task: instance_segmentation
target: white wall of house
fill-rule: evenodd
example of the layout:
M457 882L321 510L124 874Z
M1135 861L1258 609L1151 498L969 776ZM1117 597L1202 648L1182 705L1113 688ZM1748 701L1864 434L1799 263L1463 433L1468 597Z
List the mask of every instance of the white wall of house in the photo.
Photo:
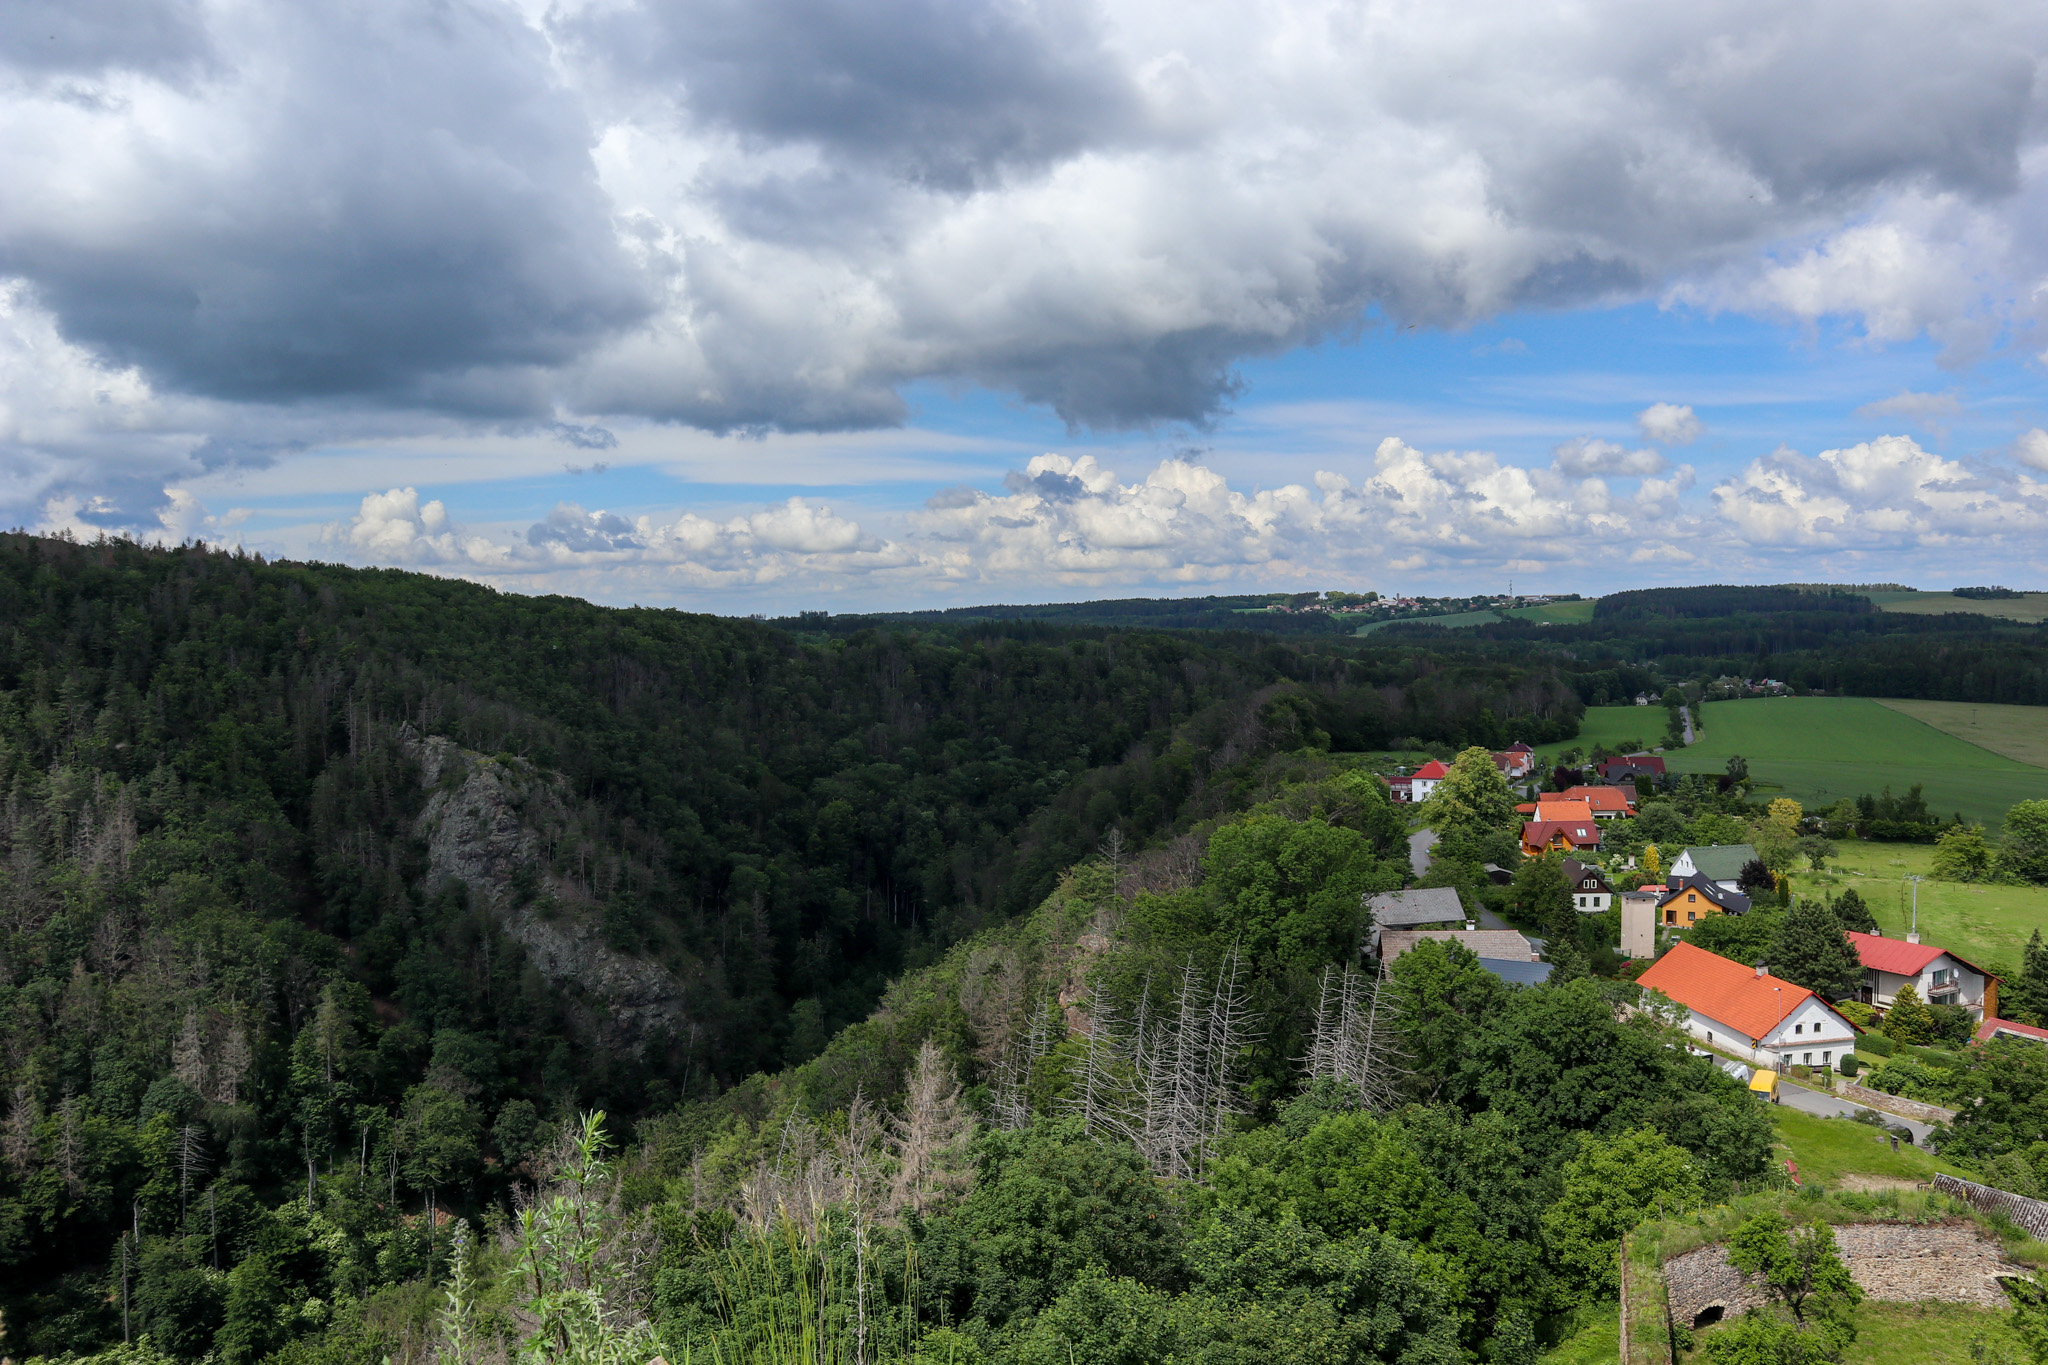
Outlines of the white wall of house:
M1610 892L1587 892L1574 889L1574 904L1579 911L1590 914L1604 912L1611 907L1613 898Z
M1425 800L1432 794L1441 779L1428 779L1416 778L1411 780L1411 800L1418 802Z
M1854 1050L1855 1031L1819 1001L1810 998L1761 1040L1752 1039L1738 1030L1695 1010L1689 1011L1688 1032L1703 1041L1757 1065L1771 1069L1786 1069L1793 1065L1838 1068L1843 1054Z
M1930 962L1917 976L1910 976L1870 969L1864 972L1866 1001L1881 1008L1889 1008L1901 987L1911 982L1924 1002L1957 1004L1969 1009L1980 1020L1983 1016L1987 977L1944 953Z

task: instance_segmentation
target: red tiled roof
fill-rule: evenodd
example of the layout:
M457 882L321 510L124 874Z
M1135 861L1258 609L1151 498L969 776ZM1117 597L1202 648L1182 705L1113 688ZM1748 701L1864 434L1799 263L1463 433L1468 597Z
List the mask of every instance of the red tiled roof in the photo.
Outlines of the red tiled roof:
M1440 761L1434 760L1418 769L1413 777L1424 779L1440 779L1447 775L1449 771L1448 766Z
M1901 939L1889 938L1876 934L1848 931L1847 937L1856 950L1864 967L1899 975L1916 976L1931 962L1945 952L1941 947L1924 944L1913 944Z
M1754 969L1681 941L1636 979L1639 985L1658 990L1677 1002L1736 1029L1753 1040L1760 1040L1815 992L1767 974L1758 977Z
M1572 787L1559 794L1559 799L1586 802L1596 813L1605 810L1626 814L1630 807L1627 793L1619 787L1607 786L1587 786L1581 785Z
M2048 1029L1995 1018L1986 1018L1976 1032L1975 1037L1977 1041L1986 1042L2001 1034L2009 1034L2040 1041L2048 1041Z

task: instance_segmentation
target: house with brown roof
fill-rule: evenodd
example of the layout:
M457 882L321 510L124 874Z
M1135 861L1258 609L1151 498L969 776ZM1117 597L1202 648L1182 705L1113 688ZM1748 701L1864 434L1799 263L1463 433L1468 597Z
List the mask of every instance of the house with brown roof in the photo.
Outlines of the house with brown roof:
M1575 909L1586 914L1602 913L1611 908L1614 898L1614 889L1598 866L1567 857L1561 866L1570 885Z
M1640 753L1603 759L1596 765L1604 781L1610 784L1629 779L1644 777L1663 777L1666 771L1664 759L1660 756Z
M1636 979L1641 987L1662 993L1689 1011L1685 1026L1694 1037L1764 1067L1782 1071L1794 1065L1835 1068L1843 1054L1852 1050L1859 1030L1813 991L1770 975L1762 963L1752 968L1681 941Z
M1522 851L1526 857L1538 857L1548 852L1570 853L1585 850L1598 850L1602 837L1598 823L1588 814L1574 819L1553 821L1538 819L1524 823L1522 835Z
M1887 938L1883 934L1850 931L1846 935L1864 967L1864 981L1858 999L1882 1009L1889 1008L1901 988L1910 983L1926 1003L1960 1005L1980 1019L1997 1017L2000 979L1945 949L1920 943L1916 933L1904 939Z
M1586 803L1596 819L1606 820L1629 817L1635 813L1635 795L1632 789L1615 786L1596 786L1576 785L1558 793L1558 800Z

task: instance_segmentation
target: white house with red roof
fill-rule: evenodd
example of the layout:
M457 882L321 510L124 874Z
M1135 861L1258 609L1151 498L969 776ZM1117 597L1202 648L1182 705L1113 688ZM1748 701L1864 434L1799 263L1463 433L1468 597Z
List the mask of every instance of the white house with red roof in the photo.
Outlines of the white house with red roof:
M1858 999L1881 1009L1889 1008L1902 986L1912 984L1925 1003L1961 1005L1979 1019L1996 1018L2000 979L1947 950L1918 942L1918 935L1909 934L1904 940L1854 931L1846 935L1856 950L1865 972Z
M1449 766L1441 761L1433 760L1418 769L1409 780L1409 800L1415 802L1426 801L1449 772Z
M1764 1067L1783 1071L1794 1065L1834 1068L1844 1053L1853 1051L1857 1028L1811 990L1770 975L1762 965L1751 968L1681 941L1636 979L1640 986L1660 992L1688 1010L1687 1030L1705 1042Z

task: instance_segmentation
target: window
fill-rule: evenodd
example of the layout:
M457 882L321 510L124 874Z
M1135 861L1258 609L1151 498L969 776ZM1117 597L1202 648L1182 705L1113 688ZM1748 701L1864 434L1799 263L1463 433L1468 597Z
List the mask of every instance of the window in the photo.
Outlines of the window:
M1821 1055L1822 1057L1822 1064L1825 1066L1831 1064L1832 1055L1832 1051L1823 1051Z
M1695 912L1689 910L1686 916L1688 923L1696 922L1697 916Z
M1806 1052L1802 1054L1802 1064L1807 1065L1811 1065L1813 1056L1812 1052Z
M1804 1024L1795 1024L1795 1034L1803 1034L1804 1028Z

